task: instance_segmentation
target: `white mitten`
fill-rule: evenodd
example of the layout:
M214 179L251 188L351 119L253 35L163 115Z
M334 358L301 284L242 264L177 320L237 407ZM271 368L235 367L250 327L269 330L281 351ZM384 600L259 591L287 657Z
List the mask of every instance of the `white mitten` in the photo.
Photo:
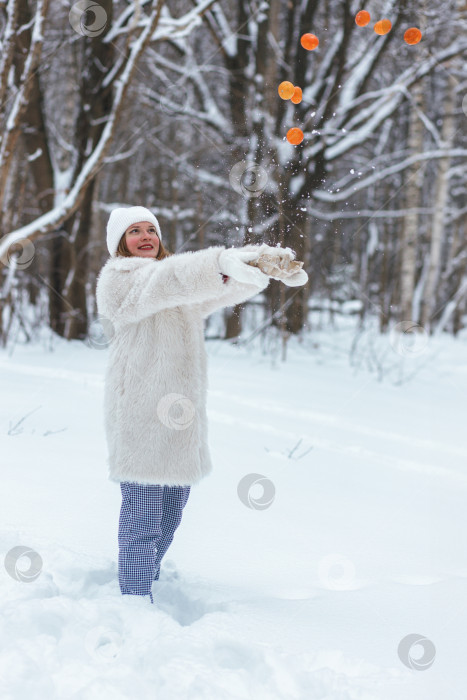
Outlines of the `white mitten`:
M257 285L263 287L269 282L269 277L258 268L247 264L249 262L257 259L259 246L248 245L242 248L229 248L222 251L219 256L219 264L222 273L231 277L240 282Z
M273 247L263 243L258 249L259 257L246 263L251 266L256 266L273 279L281 281L287 286L291 287L305 285L308 280L308 275L302 268L303 262L295 260L295 252L289 248Z
M287 286L292 287L305 285L308 281L308 275L305 270L301 269L295 273L288 277L282 279L281 281Z
M270 256L275 259L278 259L286 263L295 259L295 254L290 247L283 248L278 246L272 246L265 244L261 244L258 249L259 256L264 255Z

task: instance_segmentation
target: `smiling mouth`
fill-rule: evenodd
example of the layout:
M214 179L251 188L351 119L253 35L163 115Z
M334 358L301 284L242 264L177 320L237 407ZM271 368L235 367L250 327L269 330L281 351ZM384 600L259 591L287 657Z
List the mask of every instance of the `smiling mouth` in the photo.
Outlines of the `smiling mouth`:
M140 249L152 249L153 247L152 245L146 244L142 246L137 247Z

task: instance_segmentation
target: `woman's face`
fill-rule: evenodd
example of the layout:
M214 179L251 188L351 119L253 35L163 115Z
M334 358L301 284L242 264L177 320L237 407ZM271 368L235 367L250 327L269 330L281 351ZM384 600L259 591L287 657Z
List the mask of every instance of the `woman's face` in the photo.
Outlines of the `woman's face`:
M135 256L155 258L158 254L160 242L156 232L155 226L149 222L145 221L132 224L125 232L125 242L130 253Z

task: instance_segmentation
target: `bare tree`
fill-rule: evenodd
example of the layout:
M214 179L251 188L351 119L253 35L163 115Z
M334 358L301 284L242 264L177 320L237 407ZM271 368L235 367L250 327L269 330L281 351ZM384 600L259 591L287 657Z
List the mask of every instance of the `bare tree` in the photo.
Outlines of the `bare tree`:
M214 0L204 0L182 18L172 18L168 12L162 25L158 27L164 0L145 3L149 13L141 16L139 3L125 10L112 22L113 2L106 0L99 5L105 16L105 25L96 37L88 27L95 25L86 17L78 20L82 36L73 35L71 41L80 40L79 62L82 68L77 114L74 129L72 166L65 172L56 169L53 174L55 196L53 206L32 221L7 235L0 242L0 259L5 260L12 245L26 239L31 242L44 237L48 232L59 231L52 239L49 277L50 301L49 306L51 328L67 338L85 338L87 330L86 295L87 255L95 179L113 142L127 94L139 60L151 42L162 41L190 31L196 26L199 17ZM0 196L10 171L13 147L25 125L34 118L31 111L25 116L24 104L35 84L32 77L38 65L43 39L43 25L47 9L47 1L39 0L32 23L31 41L24 61L23 73L13 96L5 85L0 90L4 97L2 107L7 128L0 148ZM12 3L5 32L6 40L21 33L18 23L20 17L16 3ZM8 75L8 60L13 61L15 43L12 38L13 49L6 53L0 76ZM36 118L45 121L40 111L40 91L36 90L35 108ZM41 158L55 162L45 143ZM114 43L120 37L124 39L116 61ZM61 185L59 193L55 187L59 181ZM48 166L45 171L51 178Z
M392 20L392 31L380 37L370 27L357 27L354 14L363 7L355 0L305 0L301 4L275 0L174 0L169 4L145 0L132 4L101 2L107 22L97 36L73 30L62 10L46 15L44 2L7 3L0 74L1 123L8 126L0 178L4 184L3 232L12 231L0 240L2 261L24 239L38 243L33 280L41 279L48 291L50 327L66 337L85 338L94 278L106 253L101 232L110 208L139 200L152 208L163 224L165 240L174 251L217 243L267 242L291 246L305 263L311 278L306 288L290 289L272 282L265 293L267 326L276 326L284 339L306 327L311 303L336 313L347 299L358 303L360 325L368 314L378 314L382 331L393 321L412 319L431 330L462 327L467 302L463 287L466 266L465 203L465 111L461 106L467 82L466 8L457 0L447 0L446 11L440 14L434 0L418 3L377 0L373 11ZM277 86L286 79L303 88L303 101L295 105L278 97ZM225 336L233 339L241 333L241 307L224 312ZM420 25L424 36L416 47L402 41L406 27ZM311 30L320 37L319 49L309 52L300 45L300 35ZM304 141L296 147L284 139L291 126L303 128ZM16 145L11 160L7 144L15 131ZM16 286L5 270L3 281L12 291ZM92 17L82 22L84 29L93 25ZM5 80L14 66L14 83ZM18 108L26 89L28 103ZM22 201L28 206L15 210L14 203Z

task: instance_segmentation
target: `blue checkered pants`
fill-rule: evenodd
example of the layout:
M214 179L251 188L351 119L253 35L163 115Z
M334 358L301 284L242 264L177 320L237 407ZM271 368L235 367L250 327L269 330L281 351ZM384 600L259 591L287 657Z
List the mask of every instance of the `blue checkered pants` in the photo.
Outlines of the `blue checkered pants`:
M122 502L119 521L118 541L119 547L119 563L118 568L120 591L124 594L149 595L152 603L154 602L151 590L152 581L159 578L161 561L173 539L174 533L181 521L183 509L187 502L191 486L174 486L148 485L131 482L121 482Z

